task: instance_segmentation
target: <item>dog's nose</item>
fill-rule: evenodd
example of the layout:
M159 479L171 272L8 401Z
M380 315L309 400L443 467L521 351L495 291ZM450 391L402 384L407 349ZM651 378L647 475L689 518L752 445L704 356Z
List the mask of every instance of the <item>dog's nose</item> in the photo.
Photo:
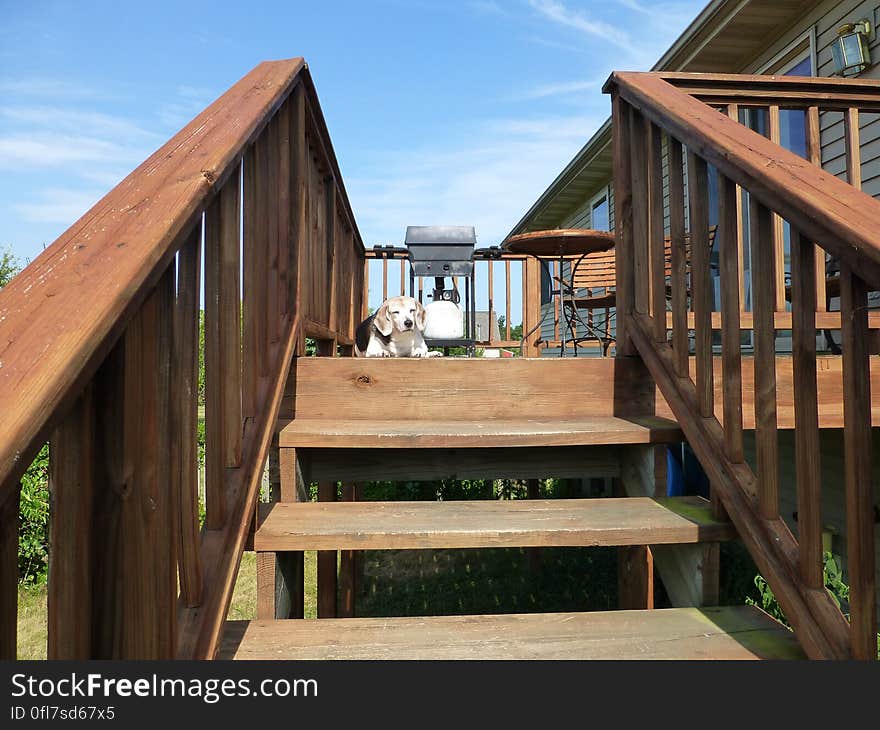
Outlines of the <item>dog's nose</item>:
M413 321L410 319L406 319L404 322L404 326L408 328L411 328L413 325Z

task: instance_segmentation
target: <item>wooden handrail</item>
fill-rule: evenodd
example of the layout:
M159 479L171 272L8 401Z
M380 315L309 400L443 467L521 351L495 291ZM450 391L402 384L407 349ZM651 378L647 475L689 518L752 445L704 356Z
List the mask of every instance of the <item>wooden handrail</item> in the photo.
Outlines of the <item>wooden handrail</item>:
M89 378L175 254L181 233L195 224L213 194L231 174L246 145L252 141L304 65L302 59L261 64L152 155L45 250L0 293L0 399L4 404L4 417L0 423L0 486L8 490L28 463L36 444L45 441L53 419Z
M746 106L766 106L770 103L777 104L787 109L821 105L823 109L841 111L856 105L864 111L879 111L880 107L876 81L865 79L706 73L674 73L663 72L652 74L705 103L713 105L736 103Z
M880 202L858 192L852 186L687 94L655 73L614 73L605 88L618 93L653 122L661 127L736 183L747 189L784 218L796 224L803 233L861 272L874 289L880 289L880 245L876 233L880 228ZM874 85L875 95L880 101L880 90Z
M301 58L260 64L132 173L0 292L0 398L5 408L0 430L0 505L5 503L37 448L49 439L53 497L49 586L49 658L213 658L255 506L293 356L304 351L305 333L317 330L334 345L351 343L362 307L364 251L309 73ZM204 291L205 431L205 522L199 527L196 443L200 294ZM0 615L0 645L5 649L16 625Z
M876 659L876 611L871 460L871 401L868 330L867 293L880 285L880 203L860 191L859 111L878 109L880 91L874 83L709 75L614 73L605 88L613 97L618 246L625 250L617 259L619 332L624 332L622 347L641 355L711 480L713 496L730 517L810 657ZM835 325L842 329L842 391L850 614L848 622L825 588L822 576L816 328ZM791 328L799 532L795 538L780 514L775 352L776 330ZM689 297L680 255L669 284L661 261L664 217L668 215L673 251L683 250L686 208L692 231L706 231L709 212L707 163L714 166L718 182L720 312L714 308L708 256L693 257ZM819 153L819 119L825 109L843 109L848 184L822 170ZM755 348L754 409L756 460L754 468L744 461L741 332L751 329ZM782 108L803 108L807 149L806 160L780 147L779 119ZM841 312L825 311L825 255L826 250L840 260ZM723 427L715 414L712 329L721 328ZM741 106L760 106L768 110L769 140L737 122ZM791 229L791 287L784 278L783 235L786 222ZM745 311L744 245L749 246L751 311ZM664 142L671 162L665 179L658 164ZM664 290L672 287L671 315L667 313ZM696 360L692 376L687 364L692 347ZM681 172L686 160L687 184Z

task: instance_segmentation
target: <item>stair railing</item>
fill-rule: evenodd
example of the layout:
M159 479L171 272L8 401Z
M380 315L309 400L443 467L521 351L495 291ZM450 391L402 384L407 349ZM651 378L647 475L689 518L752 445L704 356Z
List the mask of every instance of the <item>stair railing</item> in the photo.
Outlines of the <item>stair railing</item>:
M867 291L880 289L880 202L860 191L860 113L880 111L880 90L875 82L702 74L614 73L604 89L612 95L617 252L618 353L641 355L710 479L711 484L809 657L876 659L877 643L873 489L871 476L872 412ZM816 328L841 328L842 376L836 384L835 401L843 404L849 596L849 621L824 586L823 569ZM796 538L780 516L777 423L776 330L791 330L798 514ZM754 347L754 385L755 469L746 462L743 443L742 331L751 330ZM804 110L807 160L780 146L780 114L787 109ZM717 175L717 229L720 312L714 312L708 240L710 175ZM846 183L821 167L822 132L833 137L836 120L846 153ZM826 306L826 252L840 262L840 312L830 312ZM738 122L745 108L762 109L769 123L768 138ZM713 331L720 328L722 384L719 409L714 384ZM790 312L786 305L784 264L786 225L790 241ZM664 280L664 235L672 239L671 280ZM744 276L744 242L748 242L750 276ZM689 270L684 240L688 234L692 243Z
M301 58L259 64L118 185L0 292L0 507L15 503L16 510L1 508L0 534L8 535L15 522L19 478L41 446L49 440L51 505L48 604L48 658L211 658L215 655L243 550L253 518L279 408L294 354L304 352L305 336L321 336L346 346L362 311L363 246L354 221L310 75ZM198 470L199 356L204 357L204 516L200 527ZM15 596L15 549L0 552L0 594ZM0 613L0 649L15 656L15 606ZM203 345L200 341L200 310L204 301Z

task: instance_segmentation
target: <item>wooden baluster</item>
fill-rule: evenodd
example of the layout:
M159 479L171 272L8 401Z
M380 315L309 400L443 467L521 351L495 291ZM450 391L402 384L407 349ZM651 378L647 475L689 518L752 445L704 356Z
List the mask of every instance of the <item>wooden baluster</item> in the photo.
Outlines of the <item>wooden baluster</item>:
M738 295L740 310L741 313L745 311L746 297L744 263L745 259L744 254L744 240L743 197L741 188L735 187L736 193L735 205L736 211L736 232L738 284ZM727 114L729 118L739 122L739 104L727 104Z
M17 606L18 590L19 518L20 484L0 494L0 660L15 660L17 655ZM70 617L71 622L77 619L88 619L88 615L82 615L78 613L76 617ZM73 558L70 568L75 568ZM83 571L88 571L88 566L83 566Z
M366 318L369 305L369 287L370 285L369 270L370 259L365 257L363 264L363 294L360 311L360 319L361 321ZM421 301L421 293L420 291L419 301Z
M255 249L255 244L258 234L258 204L255 198L257 193L256 177L257 173L257 163L255 146L253 144L242 160L243 176L243 187L242 255L243 259L242 276L242 384L243 416L248 419L257 417L258 401L257 384L259 373L257 337L258 333L258 299L260 295L260 288L257 277L259 255Z
M877 633L874 522L875 511L872 476L872 434L867 285L845 264L841 264L841 326L844 396L844 440L847 528L847 551L852 653L856 659L877 659ZM859 110L851 106L844 115L848 182L861 190L861 166Z
M505 260L506 291L506 311L505 318L506 332L505 336L506 340L510 341L511 337L511 260ZM520 355L525 356L524 352Z
M872 477L872 449L870 367L868 348L867 288L863 280L854 274L848 265L841 264L842 357L843 363L844 446L847 526L847 554L852 652L855 659L875 659L877 655L877 627L875 601L874 517L875 513Z
M628 320L633 311L633 249L632 164L630 157L630 117L632 113L630 106L620 99L617 93L612 93L612 133L614 176L615 218L616 322L616 338L615 351L617 355L633 355L633 346L627 332Z
M291 130L290 134L291 213L290 223L291 229L291 243L288 276L290 285L289 298L289 310L293 313L301 312L303 264L308 232L308 147L305 130L305 104L303 84L299 83L291 94L292 104L290 118Z
M776 404L775 337L774 319L776 278L774 270L775 257L772 221L770 211L752 195L749 204L751 261L753 295L755 395L756 453L760 513L766 519L778 519L778 453Z
M649 180L647 142L647 135L644 119L640 113L633 110L630 119L630 144L632 207L632 237L633 249L632 253L634 297L633 310L640 314L647 314L649 309L648 249L649 229Z
M277 160L278 188L277 194L279 243L278 248L278 300L277 317L279 334L281 320L289 311L289 296L291 288L289 281L292 239L291 230L291 192L292 188L291 165L291 103L288 98L282 105L277 114L278 120Z
M700 414L706 418L714 416L714 396L712 334L712 294L709 249L708 173L706 161L689 151L688 156L688 191L690 216L691 268L691 281L694 318L696 367L696 383Z
M786 308L785 293L784 231L784 221L777 213L771 213L772 221L775 281L775 300L774 307L775 311L784 312ZM778 105L769 105L769 122L770 140L781 145L780 110Z
M245 415L256 417L256 378L269 375L268 354L269 349L267 281L269 262L268 200L266 196L268 155L268 144L265 131L252 146L249 154L244 157L244 198L243 203L244 259L244 296L243 300L245 333L244 370L249 403Z
M238 185L227 183L211 203L205 215L205 407L206 501L206 529L218 529L225 523L227 508L225 468L238 466L241 461L241 366L239 278L239 229L240 199Z
M847 177L849 184L860 190L862 186L859 117L859 108L849 107L844 116L845 138L847 158Z
M488 295L488 313L489 321L488 325L489 329L487 340L493 344L494 344L493 331L494 333L494 324L493 319L495 318L494 311L494 297L493 264L492 258L487 261Z
M809 106L805 114L805 134L807 157L811 163L817 166L821 166L821 144L819 108L815 106ZM826 268L825 264L826 256L825 250L816 244L814 253L815 263L816 300L816 311L827 311L826 286Z
M198 419L199 304L201 277L201 231L197 226L180 251L178 258L178 275L174 322L174 337L172 373L172 472L175 511L177 515L179 553L178 564L181 599L188 608L201 605L203 583L199 547L199 502L197 441Z
M174 550L176 529L172 509L169 446L170 425L160 404L169 398L167 379L170 363L171 309L173 305L173 286L167 273L130 322L124 335L97 375L94 399L99 431L96 435L95 508L93 515L93 557L92 658L158 659L172 658L175 648L176 557Z
M723 413L726 455L731 462L740 463L744 460L743 441L740 306L739 267L738 263L737 189L735 184L725 176L719 173L719 221L717 233L720 247L720 272L722 340Z
M683 169L683 154L681 142L670 137L668 144L671 277L672 341L674 354L675 372L680 377L689 377L689 335L687 319L688 300L687 289L687 255L685 235L684 184Z
M280 288L279 259L280 255L280 201L279 196L280 125L277 113L269 121L262 135L265 141L264 184L261 193L264 199L267 231L267 266L263 278L266 288L266 301L265 310L267 339L265 353L267 370L261 374L268 375L269 343L277 342L280 335L280 298L279 294Z
M50 461L49 488L51 496L51 513L49 523L49 574L47 604L48 614L48 633L47 658L82 660L92 657L92 585L95 562L92 545L93 537L92 514L94 508L96 415L93 400L93 386L89 384L54 431L50 439ZM0 532L11 523L0 518ZM14 519L17 526L18 504L16 500ZM17 546L17 527L15 532Z
M560 341L560 323L559 318L560 314L559 305L559 297L553 296L554 318L554 340ZM562 286L561 282L562 272L558 261L551 262L551 270L553 273L553 281L551 281L551 288L559 288L562 292Z
M662 138L660 128L650 122L648 140L648 167L649 171L648 182L649 193L648 202L648 223L650 259L650 282L651 310L654 326L654 340L659 343L666 343L666 301L663 180L662 159Z
M325 256L326 264L326 287L323 292L327 302L323 321L330 330L337 331L337 304L338 300L336 286L339 276L338 268L339 264L336 248L337 244L337 200L335 179L332 175L325 178L326 210L326 225L324 245L326 252Z
M823 569L821 511L820 444L818 425L816 347L816 276L814 244L796 231L792 230L791 259L792 283L792 354L795 427L795 447L797 491L799 560L801 579L809 589L821 590L824 586Z
M521 273L521 298L522 310L521 314L522 318L522 331L524 336L528 333L531 328L527 314L530 307L530 292L528 286L528 279L527 275L528 265L528 261L524 259L522 262ZM528 338L527 338L524 352L522 353L524 357L531 357L531 347L528 343ZM531 335L532 339L542 336L539 330Z

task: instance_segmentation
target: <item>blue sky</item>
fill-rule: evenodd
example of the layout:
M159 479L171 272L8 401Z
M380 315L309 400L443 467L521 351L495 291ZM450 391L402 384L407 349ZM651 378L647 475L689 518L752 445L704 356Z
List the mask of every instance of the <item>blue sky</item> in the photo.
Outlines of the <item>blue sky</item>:
M600 86L613 69L648 69L706 4L704 0L603 0L427 0L167 2L0 0L0 246L9 245L21 260L32 259L147 156L261 60L304 56L309 64L365 245L401 242L407 224L475 225L480 246L499 242L611 112Z

